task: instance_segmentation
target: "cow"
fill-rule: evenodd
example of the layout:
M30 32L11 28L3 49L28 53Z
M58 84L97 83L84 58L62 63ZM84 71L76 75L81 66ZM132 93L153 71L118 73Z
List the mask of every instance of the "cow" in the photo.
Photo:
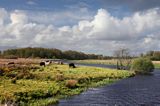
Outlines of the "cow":
M74 63L69 63L69 68L76 68L76 67Z
M47 65L51 64L51 61L42 61L41 63L40 61L40 66L44 66L45 67Z
M40 66L44 66L45 68L45 62L40 62Z
M49 61L45 61L45 65L48 65L52 63Z

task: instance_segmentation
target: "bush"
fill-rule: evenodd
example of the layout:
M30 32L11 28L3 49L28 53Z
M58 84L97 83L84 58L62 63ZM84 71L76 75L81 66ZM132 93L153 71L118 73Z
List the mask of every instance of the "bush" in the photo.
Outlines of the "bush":
M19 79L33 79L35 76L33 74L26 70L23 70L17 74L16 78Z
M134 60L131 66L131 70L133 71L137 74L150 74L148 73L153 72L154 68L154 66L151 60L147 58L138 58Z
M0 67L0 76L2 76L6 73L10 72L11 70L9 68L5 67Z
M71 88L75 88L77 85L78 81L76 80L67 80L66 83L66 87Z
M63 74L56 74L56 76L55 80L58 81L63 81L65 79Z

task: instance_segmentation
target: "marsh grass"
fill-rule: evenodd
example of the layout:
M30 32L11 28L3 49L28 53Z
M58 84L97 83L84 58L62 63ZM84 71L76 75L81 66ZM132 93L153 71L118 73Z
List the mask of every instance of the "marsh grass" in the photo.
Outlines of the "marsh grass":
M126 78L130 77L134 75L134 73L128 71L122 70L107 69L101 68L89 67L85 67L69 68L68 65L54 65L54 64L49 66L36 68L37 69L25 68L27 72L19 68L15 70L11 70L8 72L16 73L16 75L20 75L18 74L24 72L20 78L16 79L16 82L12 81L14 79L11 77L7 77L6 75L0 76L0 100L2 105L8 101L12 101L12 103L19 104L19 105L36 106L41 104L43 106L51 104L58 103L59 99L74 95L79 94L84 91L91 87L95 87L104 85L112 83L120 79ZM29 75L33 76L35 77L29 77L31 76ZM27 75L27 78L24 76Z

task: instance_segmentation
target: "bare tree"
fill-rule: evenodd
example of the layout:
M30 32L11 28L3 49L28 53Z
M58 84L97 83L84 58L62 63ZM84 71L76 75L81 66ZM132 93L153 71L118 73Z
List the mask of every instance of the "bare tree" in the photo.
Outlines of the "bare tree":
M131 62L131 56L129 51L130 50L125 48L121 48L119 49L114 52L114 56L116 57L117 61L117 69L121 69L119 70L124 69L126 70L127 68L128 70Z

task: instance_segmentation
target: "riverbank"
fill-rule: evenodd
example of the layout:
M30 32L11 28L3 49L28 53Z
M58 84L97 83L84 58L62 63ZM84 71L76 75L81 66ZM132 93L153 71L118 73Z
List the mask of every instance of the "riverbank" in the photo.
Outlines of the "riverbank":
M8 102L21 105L36 106L41 104L42 106L58 103L58 100L62 98L66 98L66 97L79 94L89 88L96 87L112 83L121 79L127 78L135 75L134 74L134 73L128 71L120 70L119 71L112 69L100 68L92 67L80 66L76 68L69 68L68 65L58 65L54 64L44 67L40 67L34 64L35 65L28 65L24 67L18 65L17 68L8 68L2 69L6 71L5 72L0 78L0 98L1 104L7 103Z
M134 77L128 79L124 79L112 84L100 87L94 89L90 89L83 93L82 93L79 95L74 96L70 98L60 100L58 105L55 106L160 106L160 83L159 85L160 79L160 71L159 69L155 69L153 73L153 75L138 75Z

